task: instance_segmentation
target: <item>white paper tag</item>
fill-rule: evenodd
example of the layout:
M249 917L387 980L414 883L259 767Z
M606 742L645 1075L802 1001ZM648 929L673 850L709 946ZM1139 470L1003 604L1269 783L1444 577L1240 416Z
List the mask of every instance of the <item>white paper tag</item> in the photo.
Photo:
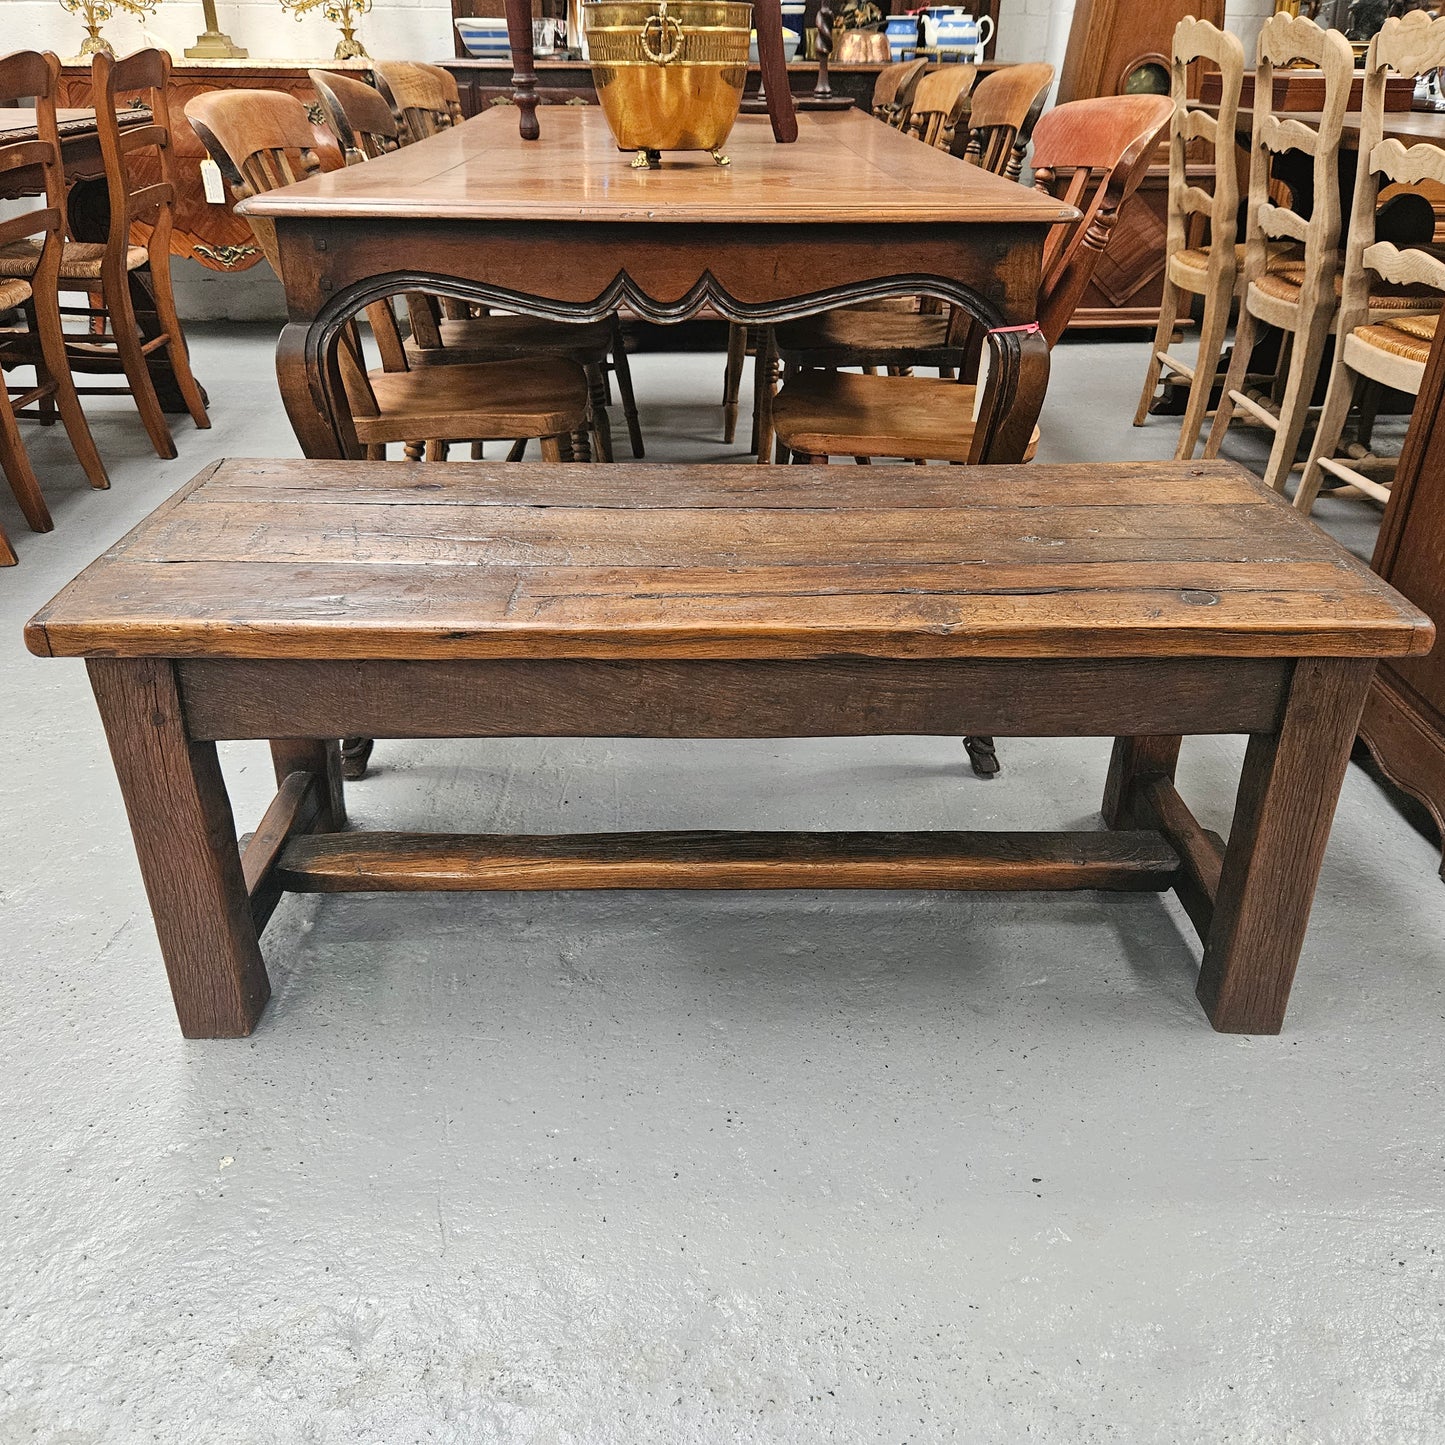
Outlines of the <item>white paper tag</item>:
M219 167L213 159L207 157L200 162L200 169L205 199L210 204L225 204L226 199L222 174Z

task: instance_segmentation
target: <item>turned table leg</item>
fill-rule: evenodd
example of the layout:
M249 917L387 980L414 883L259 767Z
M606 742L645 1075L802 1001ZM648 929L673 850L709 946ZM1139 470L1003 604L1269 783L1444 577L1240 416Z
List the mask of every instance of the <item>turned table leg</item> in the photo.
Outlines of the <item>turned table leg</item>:
M523 140L537 140L541 134L536 112L539 98L537 94L531 7L529 0L504 0L510 48L513 60L512 97L519 111L519 134Z
M238 852L233 816L213 743L196 742L187 735L173 664L165 659L89 659L87 666L117 772L182 1032L189 1038L249 1035L262 1013L270 991Z
M1368 659L1303 659L1296 663L1279 731L1250 737L1197 991L1213 1026L1222 1032L1276 1033L1280 1031L1334 812L1375 662Z

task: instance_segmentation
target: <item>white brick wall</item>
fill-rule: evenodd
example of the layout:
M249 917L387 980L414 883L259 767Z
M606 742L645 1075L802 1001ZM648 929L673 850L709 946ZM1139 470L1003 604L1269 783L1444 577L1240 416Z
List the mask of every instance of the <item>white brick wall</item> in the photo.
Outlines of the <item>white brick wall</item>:
M255 58L316 61L331 57L339 32L314 14L299 21L286 13L275 0L220 0L217 6L220 27ZM378 0L373 12L362 19L357 33L370 52L382 58L438 58L452 55L450 5L432 0ZM76 54L86 31L78 19L62 10L56 0L0 0L0 52L23 48L53 49L67 59ZM153 43L179 57L204 27L201 0L165 0L144 20L118 14L103 30L119 54Z

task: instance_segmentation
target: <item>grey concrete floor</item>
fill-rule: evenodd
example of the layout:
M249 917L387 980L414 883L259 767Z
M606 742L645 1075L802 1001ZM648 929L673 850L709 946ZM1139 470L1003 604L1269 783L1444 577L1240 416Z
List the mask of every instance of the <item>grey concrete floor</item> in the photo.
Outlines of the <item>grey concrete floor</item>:
M1389 1442L1445 1442L1444 896L1436 847L1358 767L1346 784L1285 1033L1275 1040L1215 1036L1192 998L1198 948L1173 902L1135 895L565 894L288 900L265 940L276 995L256 1036L241 1043L187 1043L178 1036L118 794L80 664L28 658L20 624L74 572L214 456L296 454L278 403L264 331L196 328L197 369L216 399L209 434L178 424L181 460L158 464L123 406L97 412L115 488L90 494L57 433L34 436L58 528L37 539L0 498L23 563L2 575L0 923L0 1442L463 1442ZM743 744L582 741L382 744L351 805L360 824L444 828L1096 826L1108 742L1004 741L1001 779L974 781L951 738ZM1130 429L1143 342L1063 345L1044 418L1044 459L1168 456L1175 423ZM635 365L653 457L716 462L720 357L648 355ZM1241 749L1236 739L1187 743L1180 785L1207 823L1226 828ZM270 792L263 749L224 749L243 827ZM1366 507L1328 500L1321 512L1363 552L1375 521Z

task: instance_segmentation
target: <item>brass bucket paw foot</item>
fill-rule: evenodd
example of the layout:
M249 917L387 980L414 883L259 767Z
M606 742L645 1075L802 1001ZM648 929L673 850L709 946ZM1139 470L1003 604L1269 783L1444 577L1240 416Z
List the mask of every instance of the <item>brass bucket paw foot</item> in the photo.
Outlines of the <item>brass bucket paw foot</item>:
M660 151L652 149L639 148L631 163L631 167L635 169L661 168L661 158Z
M716 165L720 167L731 165L730 158L719 149L712 149L711 155Z

